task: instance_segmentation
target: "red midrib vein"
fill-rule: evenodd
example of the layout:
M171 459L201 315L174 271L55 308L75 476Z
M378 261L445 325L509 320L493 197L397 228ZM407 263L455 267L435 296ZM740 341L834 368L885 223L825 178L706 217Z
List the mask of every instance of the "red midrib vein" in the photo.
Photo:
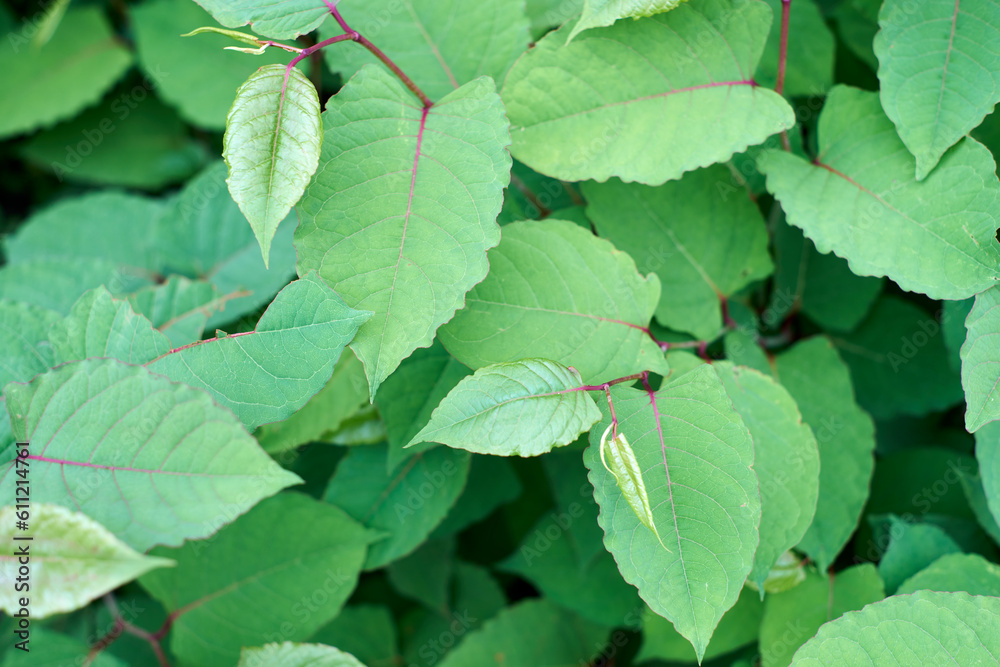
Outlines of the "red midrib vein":
M27 459L43 462L57 464L63 466L67 465L72 466L117 471L143 473L189 477L218 477L227 475L219 475L208 473L194 473L125 467L111 466L86 462L74 461L52 458L35 455L29 455Z

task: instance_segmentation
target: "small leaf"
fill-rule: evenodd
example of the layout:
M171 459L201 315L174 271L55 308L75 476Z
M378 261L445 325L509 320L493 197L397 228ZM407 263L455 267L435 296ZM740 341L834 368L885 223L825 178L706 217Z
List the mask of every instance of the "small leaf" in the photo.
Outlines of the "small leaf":
M929 524L916 524L905 521L894 515L888 515L890 542L878 565L879 574L885 583L886 592L892 596L903 582L944 555L961 552L959 545L940 528ZM869 520L877 520L874 515Z
M576 35L585 30L592 28L611 26L617 20L630 17L635 18L646 17L671 10L687 0L584 0L583 12L567 39L567 43L573 40Z
M268 264L271 242L279 224L299 200L318 166L323 135L318 96L312 83L294 66L267 65L257 70L239 89L228 116L224 141L223 154L229 167L228 189L249 221L260 246L266 268Z
M30 554L29 558L33 565L30 582L30 612L32 618L42 618L79 609L100 596L136 578L151 569L172 566L174 562L167 559L141 555L121 541L103 526L86 515L52 504L32 502L30 506L27 533L15 529L15 520L20 506L6 506L0 509L0 529L6 542L12 546L9 552L0 556L0 579L13 583L18 577L19 553ZM0 592L0 609L12 615L23 606L19 601L26 593L18 593L12 583Z
M599 447L602 464L612 474L621 493L641 523L655 534L661 546L669 552L671 551L663 542L657 530L640 468L633 451L623 434L619 433L612 438L609 445L607 435L615 428L612 422L602 436Z
M249 24L254 32L264 37L272 39L291 39L315 30L329 15L329 7L323 3L312 0L287 0L277 3L266 0L197 0L218 22L229 28L234 28Z
M280 644L272 643L259 647L242 649L238 667L259 667L263 665L281 665L285 667L366 667L350 654L333 647L320 644L311 644L284 642Z
M948 592L966 592L972 595L980 595L1000 597L1000 566L987 560L978 554L952 553L941 557L905 581L897 590L897 594L901 595L921 590Z
M601 414L591 397L579 390L583 385L579 373L558 363L543 359L527 359L520 361L487 366L459 382L434 411L428 424L409 441L408 447L421 442L433 441L477 453L507 456L536 456L573 441L600 419Z

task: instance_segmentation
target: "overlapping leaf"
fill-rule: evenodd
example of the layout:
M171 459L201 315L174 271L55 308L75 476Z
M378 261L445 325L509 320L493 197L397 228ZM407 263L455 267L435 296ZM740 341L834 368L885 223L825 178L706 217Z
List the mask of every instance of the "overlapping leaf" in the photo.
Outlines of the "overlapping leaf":
M15 436L19 442L30 442L31 485L34 496L82 512L99 522L128 545L143 552L154 544L178 544L184 539L204 538L254 505L259 500L302 480L273 463L230 412L217 405L208 394L170 381L143 368L108 359L98 359L66 364L25 384L8 384L4 393ZM13 461L4 465L0 479L0 495L4 504L12 504L16 474Z
M473 376L463 379L435 409L428 424L408 444L432 441L477 453L507 456L535 456L571 442L600 419L601 415L592 398L579 389L583 386L579 373L558 363L543 359L528 359L521 361L496 364L481 368Z
M987 505L995 521L1000 523L1000 423L991 423L978 431L976 435L975 457L978 463Z
M252 30L263 37L278 40L287 40L312 31L318 27L328 15L329 9L326 4L312 0L285 0L276 3L265 0L197 0L218 22L230 28L235 28L249 24Z
M328 104L323 115L324 137L321 164L300 205L302 220L295 237L300 274L314 268L350 306L376 312L361 329L351 346L365 366L372 398L381 384L414 349L430 345L437 329L463 305L466 292L487 275L486 251L500 241L496 221L510 168L508 127L501 102L490 79L478 78L425 109L389 72L378 66L363 67Z
M546 36L513 66L504 83L503 96L511 122L513 156L541 173L565 180L606 180L612 176L653 185L680 177L684 172L719 162L795 124L790 106L774 92L757 86L753 79L771 23L771 11L763 3L738 0L692 0L667 13L585 32L566 46L567 27ZM670 150L649 150L650 146L670 146Z
M168 337L172 347L180 347L201 339L209 317L224 310L228 301L249 293L235 292L224 296L212 283L201 280L191 280L182 276L172 276L165 283L142 289L129 295L128 300L134 310L148 318L154 327Z
M960 546L942 529L931 524L911 524L894 515L888 515L890 542L878 565L879 574L884 581L886 592L893 595L905 580L927 567L944 555L962 552Z
M366 667L350 654L333 647L320 644L309 644L284 642L280 644L274 643L252 648L242 648L238 667L257 667L261 665L282 665L286 667Z
M757 476L753 468L753 443L747 428L733 406L716 371L706 364L684 374L654 394L618 386L611 389L620 433L627 435L642 473L658 533L669 551L665 550L653 532L640 523L612 476L601 463L597 450L600 438L610 419L609 415L591 431L591 445L584 456L601 510L599 521L605 533L605 545L614 556L624 580L636 586L642 599L657 613L671 621L679 633L689 640L701 659L712 634L722 615L735 604L742 585L752 568L761 517L761 505Z
M297 68L278 65L267 65L254 72L238 90L227 118L223 154L229 167L228 188L234 199L250 223L261 249L265 267L269 264L270 244L278 226L301 197L318 165L323 135L318 96L312 83Z
M586 383L602 382L645 370L668 372L661 351L648 334L649 321L659 299L659 281L655 275L641 277L632 258L572 222L548 219L506 224L502 243L490 253L491 270L487 278L469 293L465 306L440 332L440 340L458 360L473 368L528 358L545 358L576 369Z
M962 384L968 406L965 415L966 428L971 432L975 432L985 424L1000 418L1000 393L997 388L1000 383L1000 341L996 338L1000 328L1000 289L994 287L977 295L972 309L966 319L967 335L960 351Z
M0 391L8 382L15 381L25 382L54 365L54 357L52 347L46 344L50 327L60 320L57 313L26 303L0 300Z
M938 163L943 154L978 125L1000 99L1000 51L995 47L1000 39L1000 6L992 0L924 0L918 4L900 0L886 0L879 14L879 31L872 46L879 61L880 96L883 109L895 125L900 138L916 159L916 179L923 180Z
M928 590L946 592L966 592L972 595L982 595L1000 597L1000 566L987 560L978 554L953 553L940 557L927 567L910 577L898 588L897 593L901 595L919 590Z
M876 94L841 86L832 89L819 120L819 155L812 163L783 151L766 152L758 159L759 168L767 174L767 188L779 199L790 223L802 229L822 253L833 252L849 261L852 271L862 276L888 276L906 290L920 292L937 299L962 299L991 287L1000 276L1000 246L994 236L1000 224L1000 186L989 150L968 137L951 150L931 176L918 183L914 177L914 159L900 140L891 122L885 117Z
M570 41L579 33L590 28L604 27L609 26L619 19L645 17L668 11L675 8L687 0L584 0L582 14L575 24L567 40Z

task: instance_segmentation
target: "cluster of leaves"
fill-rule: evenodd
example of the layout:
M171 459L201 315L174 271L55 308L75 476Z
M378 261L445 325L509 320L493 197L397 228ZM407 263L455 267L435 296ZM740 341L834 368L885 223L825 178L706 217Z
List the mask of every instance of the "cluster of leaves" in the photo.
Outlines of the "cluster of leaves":
M5 238L0 280L0 534L32 537L30 591L19 593L13 546L0 555L0 631L12 638L22 606L31 610L30 653L5 644L1 664L428 666L711 663L716 665L995 664L1000 650L1000 453L1000 186L992 150L1000 149L1000 121L989 115L1000 98L1000 10L991 0L487 0L367 0L55 2L45 8L0 9L0 66L8 93L0 100ZM15 505L30 488L28 512Z

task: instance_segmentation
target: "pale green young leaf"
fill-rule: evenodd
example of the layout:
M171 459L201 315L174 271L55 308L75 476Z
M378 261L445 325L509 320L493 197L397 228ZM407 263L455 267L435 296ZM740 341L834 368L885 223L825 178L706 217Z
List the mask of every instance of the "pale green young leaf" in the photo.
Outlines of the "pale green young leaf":
M960 350L962 384L966 399L965 426L971 432L975 432L986 423L1000 419L1000 393L997 388L1000 383L1000 347L996 334L1000 326L1000 289L995 287L976 295L974 304L965 321L967 334Z
M34 379L30 384L8 384L4 392L16 441L29 443L33 495L89 515L130 546L142 552L156 544L178 545L182 540L206 537L265 497L302 480L276 465L262 450L231 413L214 402L207 393L176 383L141 368L105 358L65 364ZM15 479L14 462L4 464L0 478L0 501L13 504Z
M866 276L888 276L905 290L924 293L935 299L963 299L991 287L1000 276L1000 246L994 236L1000 224L1000 186L990 151L971 138L964 139L944 158L933 174L919 183L914 179L915 162L881 108L876 94L838 85L830 92L819 121L819 156L812 162L783 151L767 151L758 158L758 166L767 176L767 188L781 202L790 224L800 227L822 253L832 252L848 260L853 273Z
M909 595L898 595L870 605L860 611L850 612L820 628L817 634L797 651L791 664L795 667L851 667L863 663L880 664L963 665L996 664L1000 646L1000 635L996 631L1000 618L1000 598L945 592L918 591Z
M5 541L13 546L10 554L0 555L0 578L13 583L18 576L18 547L23 547L30 553L29 560L35 564L31 576L30 614L32 618L41 619L51 615L70 612L83 607L93 600L153 569L172 566L174 562L168 559L142 555L124 543L98 522L84 514L53 504L31 502L30 507L30 533L15 530L16 508L11 504L0 509L0 530ZM12 615L22 607L19 601L25 592L18 593L12 584L0 593L0 609ZM17 541L29 534L31 541Z
M253 331L202 341L162 355L146 364L149 370L196 388L204 389L223 405L232 410L250 431L265 423L284 420L301 408L326 384L342 351L371 313L351 309L312 271L282 290L261 317Z
M773 268L767 249L767 229L758 209L745 193L731 187L732 178L726 166L717 165L688 173L682 178L657 187L625 183L614 178L606 183L584 183L582 189L588 203L587 212L599 234L633 257L640 272L654 272L659 276L662 288L655 314L658 322L674 330L687 332L700 339L712 340L717 336L723 324L719 298L729 297L750 283L767 277Z
M173 275L164 283L148 287L128 295L128 302L136 312L147 317L155 328L163 333L170 341L171 347L180 347L201 339L209 317L225 310L228 301L247 294L243 292L224 294L212 283L202 280L192 280L182 276Z
M952 553L941 557L906 580L896 591L900 595L922 590L928 590L946 592L964 592L974 595L1000 597L1000 566L987 560L978 554Z
M229 168L228 188L234 199L250 223L261 249L266 268L268 264L271 241L280 223L299 200L317 168L323 136L319 102L315 87L297 68L278 65L268 65L256 70L238 90L227 119L223 155Z
M472 368L529 358L545 358L576 369L585 383L598 383L650 369L665 375L668 371L662 352L646 331L660 295L659 281L655 274L643 278L630 256L572 222L548 219L506 224L501 244L489 254L491 269L488 277L468 294L466 305L440 332L441 341L452 355Z
M601 414L591 397L578 389L584 385L579 373L558 363L544 359L527 359L520 361L496 364L481 368L473 375L460 381L434 411L428 424L410 440L409 445L431 441L477 453L507 456L536 456L573 441L600 419Z
M315 30L330 13L327 4L313 0L285 0L278 2L263 0L197 0L198 4L208 11L218 22L229 28L236 28L247 25L257 34L267 38L278 40L288 40Z
M880 97L883 109L895 125L900 138L916 159L916 180L924 180L947 150L981 123L1000 99L1000 54L994 47L1000 38L1000 6L990 0L923 0L917 4L903 0L885 0L878 18L880 30L874 39L873 48L879 62Z
M250 648L244 647L241 651L238 667L261 667L265 665L281 665L285 667L366 667L352 655L331 646L289 642L267 644L263 646Z
M609 414L591 430L591 444L584 458L600 509L599 521L605 533L605 546L612 553L625 580L637 587L643 600L657 613L671 621L679 633L690 641L699 658L703 657L714 629L725 612L735 604L743 583L751 571L758 540L761 506L757 475L753 468L753 441L714 368L706 364L687 372L651 396L647 392L619 386L611 388L620 433L628 435L643 477L659 535L670 551L665 550L654 533L643 525L623 497L614 477L602 465L597 451L601 434L610 422Z
M654 186L679 177L685 172L719 162L795 124L794 112L780 96L752 82L771 22L771 12L764 3L741 0L692 0L667 13L585 32L566 46L567 26L543 38L513 66L504 83L503 96L511 122L513 156L543 174L570 181L592 179L602 182L613 176ZM649 146L670 146L670 151L649 150Z
M429 347L438 328L464 304L466 292L485 277L489 268L485 252L500 241L497 219L510 168L508 124L492 80L483 77L462 86L427 109L382 66L364 66L328 103L322 118L325 132L321 164L300 205L302 220L295 234L299 273L314 269L353 307L376 312L350 345L364 364L372 397L401 361L420 347Z
M567 38L567 42L572 41L575 36L586 29L610 26L620 19L627 18L639 19L671 10L687 0L584 0L582 14Z

